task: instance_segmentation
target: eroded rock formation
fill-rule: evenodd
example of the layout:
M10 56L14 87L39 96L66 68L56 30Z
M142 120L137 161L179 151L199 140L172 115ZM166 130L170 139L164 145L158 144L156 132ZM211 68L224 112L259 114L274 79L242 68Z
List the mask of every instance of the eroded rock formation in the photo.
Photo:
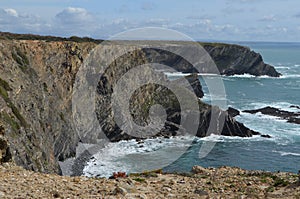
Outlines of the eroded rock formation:
M26 36L14 39L1 34L0 45L0 117L5 133L4 137L8 144L13 160L24 168L43 172L60 173L58 161L75 155L77 145L79 141L92 142L99 137L97 133L87 136L85 141L78 133L74 125L74 121L72 110L72 94L74 90L73 86L79 69L87 56L95 48L97 42L87 40L75 42L65 39L36 37L32 41ZM116 124L111 113L110 98L114 85L124 73L135 66L150 62L145 50L139 50L113 63L106 72L99 80L96 90L96 110L97 118L107 137L112 141L134 138L121 130ZM170 136L185 133L179 130L180 114L180 107L176 98L168 89L155 84L150 84L138 89L131 101L131 109L134 121L141 125L147 124L149 108L157 102L162 103L167 113L167 121L164 127L156 136ZM250 130L217 107L212 107L203 103L199 99L198 104L200 108L200 121L197 136L207 136L206 131L209 125L212 112L213 111L226 122L221 134L231 136L251 136L258 133ZM191 76L186 78L197 97L202 97L203 93L197 76ZM182 113L184 115L194 115L193 110ZM159 54L156 58L152 56L151 60L158 61ZM180 79L172 84L180 84ZM143 75L151 74L146 71ZM220 118L211 118L217 121Z

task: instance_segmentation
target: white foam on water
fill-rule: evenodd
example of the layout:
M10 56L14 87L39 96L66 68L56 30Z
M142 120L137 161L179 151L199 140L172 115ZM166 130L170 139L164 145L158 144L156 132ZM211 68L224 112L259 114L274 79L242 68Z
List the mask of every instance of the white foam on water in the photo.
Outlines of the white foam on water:
M194 138L190 136L177 136L179 137L165 138L147 139L140 143L139 143L134 140L125 141L121 141L116 143L108 143L106 147L102 149L96 154L93 157L87 164L83 171L84 175L90 177L107 177L111 176L115 172L121 171L127 173L136 172L140 172L153 169L161 168L171 161L175 153L171 152L177 149L176 153L182 150L186 150L191 144ZM182 151L183 154L186 151Z
M243 74L239 75L228 76L226 77L240 78L256 78L256 76L248 74Z
M272 152L277 153L278 153L282 156L289 156L287 155L296 156L300 156L300 153L289 152L281 151L272 150Z
M193 73L189 73L175 72L164 72L165 75L169 77L179 77L188 76L192 74Z
M263 134L266 134L271 135L272 138L267 140L274 142L279 145L288 145L294 143L298 140L300 139L300 129L299 125L295 124L289 123L287 121L274 116L270 116L261 114L262 113L253 114L241 112L241 114L235 118L237 119L237 120L243 123L248 127L253 130L257 131Z
M212 135L205 137L201 138L197 138L195 139L199 142L205 141L216 142L233 142L250 141L262 141L267 139L265 138L264 138L259 135L255 135L251 137L244 137L232 136L228 136L218 135L212 134Z
M247 138L236 137L232 137L217 135L213 135L203 138L198 138L190 136L182 136L166 138L147 139L140 143L139 143L134 140L122 141L115 143L109 143L90 159L83 171L83 174L88 177L110 177L115 172L121 171L126 173L139 172L152 169L163 168L166 162L172 162L175 160L173 156L174 151L178 151L182 150L182 153L186 152L187 148L192 145L192 141L201 142L230 142L253 141L262 141L267 139L260 136L246 137Z
M283 79L295 78L299 78L300 76L300 74L284 74L278 78Z
M198 73L198 76L207 77L205 78L216 77L222 77L223 80L230 81L234 81L234 79L286 79L293 78L291 79L299 78L300 76L300 74L294 74L296 73L290 74L292 73L286 74L286 71L281 71L283 74L279 77L273 77L265 75L260 76L256 76L249 74L238 74L230 76L225 75L221 75L208 73ZM164 72L164 74L168 77L182 77L191 75L192 73L173 72ZM278 69L291 69L290 67L282 66L283 67L278 67Z
M291 108L291 106L300 106L297 104L292 104L288 102L270 102L272 103L268 102L253 102L255 103L250 103L247 107L247 109L258 109L263 108L268 106L276 108L281 110L293 112L299 112L300 110L300 109L296 108Z
M289 70L291 67L280 65L282 66L275 66L275 69L285 69Z
M283 122L287 121L280 118L280 117L268 115L263 114L259 112L254 114L244 112L240 112L240 116L246 116L247 118L251 118L251 117L255 119L256 119L260 118L258 119L269 120L275 120L279 122Z

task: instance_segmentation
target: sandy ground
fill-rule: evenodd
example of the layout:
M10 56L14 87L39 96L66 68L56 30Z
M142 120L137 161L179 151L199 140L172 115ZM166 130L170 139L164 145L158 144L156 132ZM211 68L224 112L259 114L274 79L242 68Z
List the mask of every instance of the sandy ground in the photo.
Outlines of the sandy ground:
M203 168L199 166L193 167L193 173L187 174L162 174L158 172L147 172L139 174L132 174L128 177L124 178L110 179L101 179L82 177L72 177L38 173L26 170L10 163L6 163L0 166L0 198L142 198L146 199L151 198L245 198L300 198L300 190L299 175L291 173L273 173L258 171L249 171L238 168L226 167L222 167L217 169L211 168Z

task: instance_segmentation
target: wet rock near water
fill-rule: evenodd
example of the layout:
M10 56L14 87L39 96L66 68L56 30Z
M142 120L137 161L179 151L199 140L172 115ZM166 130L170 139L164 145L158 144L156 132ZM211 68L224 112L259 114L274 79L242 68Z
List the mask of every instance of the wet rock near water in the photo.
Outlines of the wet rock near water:
M229 114L232 118L233 117L240 115L240 111L234 108L230 107L227 109L228 116Z
M281 119L286 120L287 120L287 122L296 124L300 124L300 112L294 112L283 110L276 108L268 106L263 108L252 110L244 110L243 112L254 114L259 113L263 113L261 114L268 115L278 117ZM290 106L290 108L300 108L297 106Z

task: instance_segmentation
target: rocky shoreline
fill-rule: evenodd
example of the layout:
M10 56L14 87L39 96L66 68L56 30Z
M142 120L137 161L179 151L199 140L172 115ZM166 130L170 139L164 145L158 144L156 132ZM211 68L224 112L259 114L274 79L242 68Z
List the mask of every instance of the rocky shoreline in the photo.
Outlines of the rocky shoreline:
M300 188L299 175L292 173L278 172L274 173L262 171L249 171L234 167L206 168L198 166L194 166L191 173L174 174L162 174L160 170L135 174L131 174L125 178L110 179L100 178L75 177L61 176L54 174L44 174L26 170L11 163L4 163L0 168L0 198L114 198L142 198L146 199L155 198L251 198L300 198Z
M245 110L242 112L253 114L260 113L265 115L274 116L279 118L283 120L285 120L289 123L300 124L300 113L299 111L300 107L295 105L293 105L287 108L289 108L298 109L294 112L283 110L276 108L268 106L263 108L252 110Z
M92 50L103 41L76 37L66 38L32 35L22 35L7 33L0 33L0 56L1 60L0 71L0 122L3 129L3 139L7 144L7 152L18 165L30 170L62 174L58 162L76 156L76 148L79 142L94 143L96 139L100 139L99 131L92 129L87 129L90 134L83 136L77 131L78 124L87 124L91 121L82 114L81 122L73 118L74 112L73 108L74 86L78 73L84 61ZM122 131L113 119L112 108L109 101L115 84L126 72L136 66L154 62L173 66L176 70L184 72L191 72L191 65L179 57L171 54L167 56L165 51L159 52L154 49L144 48L124 55L113 62L99 81L97 87L95 118L94 123L99 124L107 137L112 141L116 141L133 138ZM228 69L235 74L248 73L255 75L261 75L280 76L273 67L264 63L260 55L245 47L227 44L205 43L200 43L210 54L218 66L221 73L229 75ZM150 106L157 102L165 106L168 114L166 125L156 136L168 137L183 134L178 131L181 119L179 114L181 110L176 97L171 95L168 89L153 85L147 85L137 91L135 97L132 97L131 110L135 121L142 126L146 124ZM195 115L200 118L198 131L194 135L201 137L205 136L212 118L215 122L216 130L219 126L220 121L225 120L225 124L221 135L247 137L259 134L238 122L225 111L204 103L200 99L198 103L200 111L196 112L194 110L183 112L183 116L194 118ZM203 96L201 86L196 76L186 77L197 97ZM166 45L174 46L189 45L191 43L166 41ZM106 53L112 53L117 49L112 49L108 44ZM80 95L83 102L91 96ZM149 71L144 71L143 76L150 77ZM201 72L209 72L209 68L203 67ZM89 110L90 104L86 104L85 110ZM211 117L213 112L217 117ZM237 56L244 58L237 60ZM154 95L155 91L161 95ZM194 125L185 125L189 127Z

